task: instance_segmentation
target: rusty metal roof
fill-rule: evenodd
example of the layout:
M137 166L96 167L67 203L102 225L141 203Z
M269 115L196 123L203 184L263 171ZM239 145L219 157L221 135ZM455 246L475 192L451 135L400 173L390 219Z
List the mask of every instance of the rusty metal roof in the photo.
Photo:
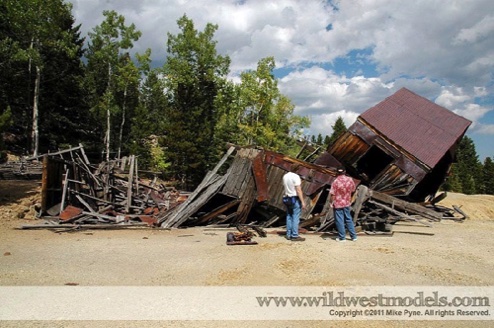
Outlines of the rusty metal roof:
M430 167L434 167L440 160L465 132L472 122L433 102L414 93L406 88L402 88L397 92L363 113L360 117L394 143L405 150Z

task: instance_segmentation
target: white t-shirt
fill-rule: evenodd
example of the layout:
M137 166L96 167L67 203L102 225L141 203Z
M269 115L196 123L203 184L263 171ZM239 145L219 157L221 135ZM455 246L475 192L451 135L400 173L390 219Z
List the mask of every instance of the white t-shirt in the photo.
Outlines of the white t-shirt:
M291 172L287 172L283 177L283 182L285 190L285 195L290 196L297 196L297 193L295 187L301 185L301 181L300 176L295 173Z

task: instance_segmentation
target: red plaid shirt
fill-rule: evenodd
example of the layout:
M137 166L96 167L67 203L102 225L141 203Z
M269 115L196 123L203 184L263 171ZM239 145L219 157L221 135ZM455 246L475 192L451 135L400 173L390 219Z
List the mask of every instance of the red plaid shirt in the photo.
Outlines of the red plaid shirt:
M346 207L351 206L351 200L352 194L355 190L356 187L353 179L345 175L339 175L334 181L331 186L330 193L333 197L332 196L333 204L333 208L342 208Z

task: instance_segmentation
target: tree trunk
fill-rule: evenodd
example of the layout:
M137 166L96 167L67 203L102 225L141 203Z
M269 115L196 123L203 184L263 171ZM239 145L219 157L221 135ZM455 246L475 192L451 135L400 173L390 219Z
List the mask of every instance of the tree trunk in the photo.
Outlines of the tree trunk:
M107 108L107 127L105 141L106 139L106 161L109 162L110 148L110 114L111 116L110 110L111 109Z
M123 136L123 131L125 122L126 112L126 104L127 90L127 86L125 86L124 93L124 97L122 111L122 119L120 127L119 136L119 142L118 149L117 158L120 159L121 153L122 142Z
M111 122L110 117L111 119L111 113L110 109L111 105L111 99L108 99L108 102L106 110L107 114L107 127L105 139L106 143L106 161L109 162L110 156L110 133L111 129L110 126ZM107 92L110 92L110 88L111 84L110 85L111 75L111 65L112 64L108 63L108 75Z
M34 90L33 110L32 129L32 150L33 156L37 156L39 147L39 130L38 126L39 116L39 93L40 87L41 71L40 67L36 64L36 76Z

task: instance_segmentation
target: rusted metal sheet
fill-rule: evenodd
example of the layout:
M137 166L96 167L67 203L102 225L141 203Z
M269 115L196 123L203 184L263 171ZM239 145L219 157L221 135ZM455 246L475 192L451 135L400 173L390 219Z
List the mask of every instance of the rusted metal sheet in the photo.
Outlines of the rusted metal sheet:
M83 213L83 209L70 205L66 207L65 208L59 215L61 221L69 221Z
M156 225L157 221L157 219L155 216L147 215L140 215L138 216L132 216L126 217L127 221L129 218L138 218L141 222L145 223L150 226L152 226Z
M352 133L360 137L363 141L369 145L373 144L375 140L379 137L378 136L377 132L372 130L372 128L366 125L364 121L363 122L360 118L356 118L358 119L353 123L349 129Z
M361 118L403 149L431 168L438 164L443 155L453 147L470 126L470 121L433 102L414 93L406 88L402 88L394 94L361 114Z
M336 176L335 168L328 168L295 159L282 154L266 151L266 164L275 166L283 170L285 173L289 171L292 164L296 163L300 164L299 168L295 172L304 180L304 184L306 184L304 191L307 195L312 195L319 191L325 185L330 185ZM357 184L360 181L356 180Z
M363 113L351 127L329 148L328 152L343 164L352 176L357 177L370 187L397 196L405 196L411 200L422 201L428 196L435 193L443 181L454 158L451 154L471 122L428 100L406 89L401 89L396 93Z
M268 199L268 185L267 181L266 168L263 158L262 153L259 153L254 159L252 165L257 192L257 198L256 198L258 202L262 202Z
M415 179L415 180L420 181L424 178L427 172L421 167L415 163L410 159L403 155L404 156L400 156L396 161L395 164L399 167L405 172Z

